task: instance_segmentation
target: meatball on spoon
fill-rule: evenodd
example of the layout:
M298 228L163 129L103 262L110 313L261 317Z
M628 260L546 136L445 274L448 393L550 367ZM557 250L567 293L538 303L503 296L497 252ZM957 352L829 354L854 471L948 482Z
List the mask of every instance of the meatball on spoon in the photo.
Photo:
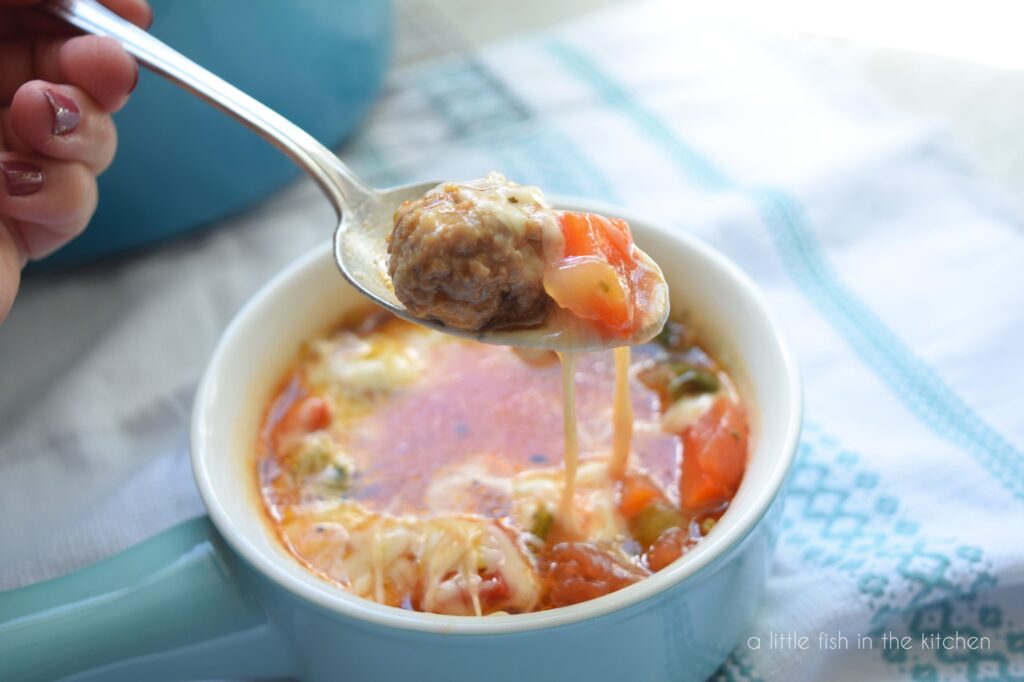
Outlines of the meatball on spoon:
M498 175L467 183L424 183L380 190L368 187L331 151L290 121L92 0L50 0L39 7L87 33L114 38L143 65L234 117L283 151L317 182L336 210L339 221L334 234L335 259L343 275L365 295L394 314L438 330L484 342L559 351L592 350L640 343L659 333L668 315L667 289L656 265L634 245L625 222L590 215L557 211L544 203L539 191L510 183Z
M494 172L486 177L470 181L442 183L415 200L402 202L394 216L394 227L387 240L387 265L395 296L412 316L440 321L449 332L454 329L484 341L565 351L596 349L634 344L649 340L661 330L668 312L667 288L658 265L634 245L628 225L620 219L557 209L546 202L539 188L519 185Z

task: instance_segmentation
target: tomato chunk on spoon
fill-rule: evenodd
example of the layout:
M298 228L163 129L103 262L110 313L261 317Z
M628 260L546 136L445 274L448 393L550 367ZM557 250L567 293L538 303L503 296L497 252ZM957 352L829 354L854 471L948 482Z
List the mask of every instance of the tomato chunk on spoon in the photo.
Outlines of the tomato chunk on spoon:
M558 216L565 247L563 257L549 265L544 274L544 286L547 293L559 306L568 310L578 317L594 322L610 334L626 335L633 330L636 323L637 294L633 274L639 267L634 253L635 249L627 223L620 219L606 217L590 213L563 212Z

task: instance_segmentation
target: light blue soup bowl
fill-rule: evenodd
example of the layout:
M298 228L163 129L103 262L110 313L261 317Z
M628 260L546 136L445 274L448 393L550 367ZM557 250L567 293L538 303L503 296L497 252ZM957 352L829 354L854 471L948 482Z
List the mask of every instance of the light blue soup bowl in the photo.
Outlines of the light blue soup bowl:
M80 237L33 268L42 269L76 265L142 247L199 228L252 206L299 175L299 168L267 142L211 106L147 70L142 70L138 87L123 110L115 115L119 137L118 155L110 168L99 178L100 203L89 228ZM371 106L389 61L392 24L391 4L384 0L152 0L155 19L151 33L286 117L330 148L344 140Z
M787 347L751 281L725 258L695 239L615 208L565 200L560 207L622 215L631 223L637 242L663 266L676 310L687 310L707 343L732 373L751 409L753 445L747 472L731 507L704 541L669 567L625 589L585 603L539 613L472 618L410 612L357 598L307 572L287 553L263 518L256 484L255 442L264 404L304 339L328 328L363 299L338 274L328 242L269 282L239 313L223 335L197 392L192 425L192 466L210 516L183 524L103 562L51 581L0 594L0 680L159 681L236 677L292 676L304 681L487 682L588 680L603 681L685 682L709 677L742 638L760 601L779 522L779 494L795 453L802 411L798 373Z

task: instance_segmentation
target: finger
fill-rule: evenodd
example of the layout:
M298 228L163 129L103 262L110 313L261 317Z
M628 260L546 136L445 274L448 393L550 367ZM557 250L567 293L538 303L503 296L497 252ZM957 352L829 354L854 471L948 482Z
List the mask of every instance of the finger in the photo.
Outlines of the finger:
M22 35L27 33L65 37L76 35L79 31L63 21L31 6L38 4L39 0L0 0L0 38ZM147 29L151 26L153 19L152 9L145 0L103 0L102 3L117 14L143 29Z
M65 41L54 38L39 38L33 39L23 38L0 42L0 104L9 104L15 93L22 84L32 79L37 78L53 82L65 82L60 70L59 61L60 53Z
M145 0L101 0L103 4L115 13L132 23L144 29L148 29L152 25L153 19L153 10Z
M68 38L79 33L75 28L55 16L50 16L36 9L30 7L23 9L18 8L0 10L0 38L8 38L22 36L33 36L37 35Z
M58 57L58 68L63 78L58 81L77 86L88 93L104 111L111 113L121 108L138 81L138 66L134 59L125 52L117 41L110 38L101 38L93 36L81 36L66 41L60 49Z
M95 178L84 165L76 162L58 161L41 156L2 152L0 156L0 215L4 216L15 237L24 247L28 257L34 259L45 256L81 232L94 212L97 200L97 190Z
M0 322L2 322L9 312L20 282L20 274L25 261L22 255L23 251L8 226L0 220Z
M6 147L10 151L34 152L56 159L82 162L94 175L103 172L113 159L117 141L116 130L111 117L100 109L85 92L72 86L57 85L41 81L30 81L18 90L9 109L0 116Z
M105 111L112 112L120 108L137 82L138 68L136 63L114 39L91 36L80 36L65 40L54 38L19 39L0 42L0 105L8 104L22 84L33 79L76 85L90 94Z

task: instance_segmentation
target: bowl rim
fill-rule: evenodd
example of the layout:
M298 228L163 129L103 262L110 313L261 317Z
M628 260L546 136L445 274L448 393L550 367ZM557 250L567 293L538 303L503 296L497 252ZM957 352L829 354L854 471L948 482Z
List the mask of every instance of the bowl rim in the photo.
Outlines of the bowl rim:
M220 499L207 463L203 436L207 431L207 407L217 394L214 386L220 364L239 340L237 332L247 318L259 310L270 295L325 258L334 258L330 240L295 260L270 279L237 312L220 337L198 387L192 412L190 445L193 472L201 496L213 522L230 547L261 574L294 595L325 610L384 627L433 633L478 635L539 630L597 618L629 609L693 578L739 546L764 517L778 496L796 455L803 410L802 388L798 366L780 327L754 282L731 260L693 234L666 226L662 221L610 203L571 197L551 197L551 204L563 210L584 210L623 217L628 223L684 243L686 247L724 273L763 314L783 367L789 401L781 448L762 485L755 491L753 500L728 529L702 540L690 561L680 560L636 583L596 599L546 611L488 617L456 616L409 611L363 599L308 573L309 580L300 580L249 540Z

